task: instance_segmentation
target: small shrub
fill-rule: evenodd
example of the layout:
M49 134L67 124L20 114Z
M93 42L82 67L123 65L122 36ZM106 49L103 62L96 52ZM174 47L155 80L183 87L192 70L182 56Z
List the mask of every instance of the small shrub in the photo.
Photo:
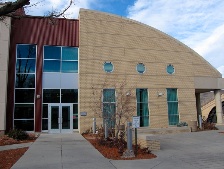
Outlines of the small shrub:
M7 135L9 135L7 136L17 140L24 140L28 139L29 135L24 131L19 129L12 129L14 130L10 130Z
M145 154L151 154L151 149L150 151L149 147L144 147L146 148L141 148L143 149L139 148L138 150Z
M202 123L202 128L205 130L219 130L217 129L219 128L215 127L215 123L210 123L205 121L205 122Z
M188 126L189 125L185 122L180 122L177 124L177 128L178 127Z

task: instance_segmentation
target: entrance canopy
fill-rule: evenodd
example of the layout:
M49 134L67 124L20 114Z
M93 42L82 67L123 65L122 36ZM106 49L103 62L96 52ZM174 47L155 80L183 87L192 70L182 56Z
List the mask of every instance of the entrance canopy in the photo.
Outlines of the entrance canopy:
M224 89L224 79L222 78L204 77L195 77L195 86L196 100L197 112L198 116L201 115L201 108L200 97L200 93L208 92L210 91L214 91L215 98L216 110L217 120L217 124L223 124L223 114L222 107L221 96L221 92L220 94L221 89Z
M198 93L202 93L211 91L224 89L224 78L220 78L208 77L195 77L195 81L194 79L195 85L195 92Z

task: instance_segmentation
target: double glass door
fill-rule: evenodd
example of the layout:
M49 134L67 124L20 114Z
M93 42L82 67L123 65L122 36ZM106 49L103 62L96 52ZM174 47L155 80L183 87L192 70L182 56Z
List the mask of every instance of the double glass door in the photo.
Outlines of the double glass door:
M64 104L49 104L48 107L48 125L48 129L49 133L72 133L73 131L73 122L72 118L73 112L73 108L72 104L68 104L62 103Z

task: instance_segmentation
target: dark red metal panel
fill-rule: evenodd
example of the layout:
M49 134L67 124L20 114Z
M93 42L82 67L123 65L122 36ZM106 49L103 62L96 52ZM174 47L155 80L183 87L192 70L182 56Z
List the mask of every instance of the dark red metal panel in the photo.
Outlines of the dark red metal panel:
M78 47L79 45L79 32L78 34L79 28L79 21L77 20L72 20L57 18L51 19L47 18L35 17L27 17L25 18L17 19L13 19L12 22L12 27L11 40L13 40L13 42L20 43L25 43L43 45L52 45L69 46Z
M36 74L36 94L40 94L42 97L42 76L43 50L43 46L47 45L68 46L77 47L79 46L79 21L75 20L59 18L54 18L32 17L25 17L18 19L12 19L11 35L10 42L9 64L8 79L8 83L7 114L7 129L8 131L13 125L14 90L15 67L16 57L16 44L36 44L37 46ZM42 99L35 99L35 129L36 133L41 131L41 121Z

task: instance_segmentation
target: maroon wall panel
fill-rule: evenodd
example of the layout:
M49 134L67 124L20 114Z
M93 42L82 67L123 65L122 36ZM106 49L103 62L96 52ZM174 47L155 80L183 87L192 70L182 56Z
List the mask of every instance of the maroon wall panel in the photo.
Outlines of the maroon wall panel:
M79 46L79 20L70 20L59 18L49 19L51 18L33 17L26 17L24 18L16 19L12 19L11 36L9 59L8 83L7 114L7 120L6 124L7 130L11 129L13 126L13 121L14 99L14 83L15 73L16 51L16 44L37 44L36 77L36 95L39 94L42 96L42 76L43 50L43 46L47 45L68 46L77 47ZM35 131L40 133L41 129L41 121L42 99L35 99Z

